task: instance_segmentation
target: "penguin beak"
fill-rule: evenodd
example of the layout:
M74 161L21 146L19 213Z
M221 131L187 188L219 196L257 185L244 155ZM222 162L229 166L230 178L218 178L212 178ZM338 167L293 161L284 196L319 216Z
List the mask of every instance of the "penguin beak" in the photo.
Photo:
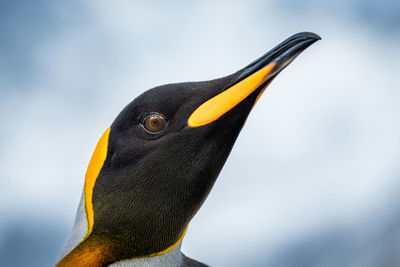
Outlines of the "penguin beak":
M257 100L271 81L304 50L316 41L322 39L314 33L303 32L294 35L281 43L261 57L254 61L239 72L239 74L231 83L227 85L223 91L200 105L190 116L188 120L188 126L193 128L203 126L215 121L232 109L245 99L256 90L260 90Z

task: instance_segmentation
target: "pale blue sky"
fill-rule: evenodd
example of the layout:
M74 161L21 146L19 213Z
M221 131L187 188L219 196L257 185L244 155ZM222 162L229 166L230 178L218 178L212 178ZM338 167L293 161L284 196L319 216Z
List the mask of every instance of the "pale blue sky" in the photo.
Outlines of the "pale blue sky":
M183 244L183 251L190 256L215 266L285 266L398 266L400 262L400 211L398 207L400 191L400 124L400 97L398 67L400 56L400 2L392 0L348 1L210 1L141 1L2 1L0 6L0 118L2 122L0 138L0 266L50 266L70 231L82 188L85 170L97 140L123 107L144 90L166 83L217 78L238 70L292 34L302 31L312 31L321 35L322 39L302 54L274 81L252 112L209 198L191 223Z

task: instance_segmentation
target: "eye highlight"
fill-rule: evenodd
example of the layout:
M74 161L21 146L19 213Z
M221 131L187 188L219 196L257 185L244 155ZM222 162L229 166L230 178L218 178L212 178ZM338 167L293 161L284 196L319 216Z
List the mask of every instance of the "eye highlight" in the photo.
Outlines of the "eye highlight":
M143 127L149 132L155 134L162 132L166 127L167 123L167 120L161 115L156 113L152 113L146 116L145 116L142 122Z

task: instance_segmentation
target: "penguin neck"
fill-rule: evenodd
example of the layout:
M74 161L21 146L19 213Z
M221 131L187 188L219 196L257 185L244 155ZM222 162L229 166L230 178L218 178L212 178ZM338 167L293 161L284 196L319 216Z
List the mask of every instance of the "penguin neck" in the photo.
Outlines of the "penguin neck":
M60 252L57 258L57 266L63 266L64 262L68 264L64 266L71 266L70 263L73 263L73 266L104 266L102 262L105 258L110 257L108 248L104 246L107 242L96 241L94 242L87 237L88 228L87 217L84 201L84 195L82 195L77 211L73 227L71 232L63 248ZM181 266L183 257L180 250L182 238L176 245L162 254L156 253L153 255L141 257L137 257L132 259L125 259L113 262L109 266L117 267L144 266ZM98 245L99 243L103 245L100 248Z
M131 259L124 260L113 263L108 266L113 267L135 267L152 266L156 267L175 266L182 266L183 256L180 250L181 248L181 242L175 248L168 252L164 254L156 256Z

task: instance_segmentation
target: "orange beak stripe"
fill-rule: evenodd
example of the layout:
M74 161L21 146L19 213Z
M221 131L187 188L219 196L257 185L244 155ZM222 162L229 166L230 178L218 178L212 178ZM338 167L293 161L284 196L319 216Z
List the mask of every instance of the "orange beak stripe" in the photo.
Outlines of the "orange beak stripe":
M273 70L275 66L275 63L272 63L261 69L219 94L205 102L196 109L191 115L188 120L188 126L193 128L203 126L215 121L223 115L232 109L249 96L253 92L262 84L266 81L269 75Z

